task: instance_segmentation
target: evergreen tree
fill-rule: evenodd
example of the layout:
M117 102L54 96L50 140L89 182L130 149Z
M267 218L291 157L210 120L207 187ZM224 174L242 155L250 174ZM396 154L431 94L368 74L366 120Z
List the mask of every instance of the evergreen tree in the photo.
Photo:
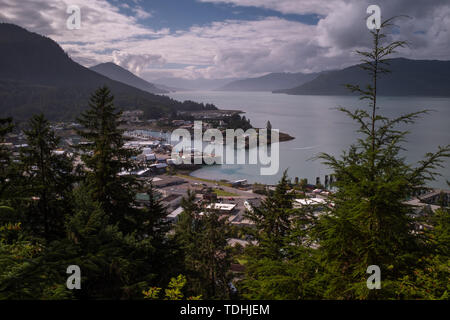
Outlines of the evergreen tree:
M408 299L446 300L450 299L450 282L447 280L450 279L450 208L442 207L437 210L426 217L424 231L427 241L427 250L417 262L412 273L405 276L400 280L396 290L397 298Z
M152 273L156 274L158 283L167 283L173 275L183 270L179 265L180 258L178 245L173 238L168 236L172 226L167 217L168 213L166 208L159 197L152 184L150 184L147 190L149 201L138 215L140 217L136 224L141 226L136 229L136 233L144 237L149 237L151 244L154 249L151 255L150 259L152 267Z
M134 199L137 182L135 178L131 175L118 175L122 172L129 172L133 167L130 157L134 154L131 150L125 149L122 134L122 130L119 129L121 112L116 111L113 103L114 99L107 87L101 87L90 97L89 109L82 113L77 121L84 127L77 132L88 143L80 145L81 157L87 169L86 177L93 192L94 201L99 202L106 214L112 215L113 222L120 222L125 225L127 223L127 214L136 214L131 208Z
M20 223L0 226L0 300L11 299L9 300L38 299L64 299L71 298L71 292L66 288L64 276L65 270L54 269L52 264L48 264L45 260L45 256L48 251L43 242L33 240L29 238L22 228Z
M5 143L5 139L6 135L10 133L13 129L14 127L12 122L12 118L0 118L0 155L1 173L0 177L4 177L4 171L7 167L8 162L9 164L10 155L10 151L3 144ZM2 179L2 186L4 182Z
M330 211L320 219L317 234L324 266L326 280L329 284L325 297L343 299L385 298L394 296L396 280L410 273L412 266L416 265L423 243L414 230L415 224L412 218L414 209L404 203L405 199L416 191L425 188L425 183L434 177L434 169L441 164L442 157L449 156L449 146L440 148L438 152L427 154L425 159L415 168L409 165L399 154L407 132L398 129L398 125L413 123L424 111L404 115L391 119L380 114L377 98L377 84L381 77L387 73L388 56L406 44L402 40L384 45L385 35L382 31L390 25L391 19L383 23L380 30L372 31L373 39L373 50L369 52L357 52L364 57L362 68L372 76L372 83L363 89L358 86L348 85L349 89L360 94L362 100L369 100L369 109L357 109L353 111L344 108L340 109L359 124L361 137L340 159L326 153L318 156L335 172L337 192L332 198L334 205ZM366 268L371 265L377 265L381 268L382 278L382 290L368 290L366 286Z
M225 299L229 298L229 292L231 256L230 249L227 244L227 238L230 232L230 228L226 220L222 217L214 210L199 207L195 202L195 194L189 193L187 197L183 199L182 203L183 211L175 228L175 238L179 245L184 257L185 272L188 280L189 294L195 296L200 294L204 299Z
M258 252L257 257L267 257L274 260L284 258L283 249L285 246L291 231L291 217L293 213L292 195L287 191L290 189L287 177L287 172L284 172L283 176L277 186L273 194L269 195L262 203L260 207L254 208L253 212L247 212L246 217L255 224L255 228L253 234L254 238L258 242L258 246L254 248Z
M12 207L17 205L22 191L18 186L19 169L12 161L10 150L0 145L0 300L9 299L36 299L43 298L47 299L68 297L61 290L61 286L50 270L46 269L42 262L43 252L45 248L43 242L39 238L33 239L24 229L24 223L19 211ZM13 130L12 119L0 119L0 143L4 142L5 135ZM54 287L55 291L51 292L47 289Z
M148 232L155 244L162 247L165 242L167 238L167 234L170 230L171 226L170 222L167 219L167 210L162 203L157 191L154 188L151 182L146 191L149 198L148 204L146 203L140 216L139 224L144 228L143 232Z
M442 206L440 208L425 215L422 224L423 228L421 232L425 234L426 238L427 250L415 265L413 273L405 276L400 280L396 293L398 298L409 299L446 300L450 299L450 282L447 280L450 279L450 208Z
M64 236L63 228L64 224L64 215L70 213L70 198L73 180L72 173L72 159L65 154L54 153L58 147L60 139L56 136L49 123L42 114L31 117L28 126L30 128L24 131L27 140L28 146L21 151L21 163L24 172L21 185L22 191L22 197L28 197L33 199L26 210L24 223L37 235L42 235L47 239L53 239Z
M99 232L104 235L104 242L97 245L91 245L92 238L85 244L75 243L81 257L98 256L109 258L100 262L103 269L114 267L115 272L107 277L93 269L90 278L98 280L89 282L94 286L90 295L101 297L101 285L106 286L104 297L141 297L142 290L152 282L162 283L164 277L168 277L165 259L171 257L172 250L167 239L168 225L165 218L168 213L157 198L152 186L147 190L150 201L144 208L137 208L134 202L136 192L142 187L134 176L120 173L128 173L135 167L130 158L135 153L124 148L120 118L121 112L116 112L113 103L113 99L108 88L104 87L97 90L92 96L90 102L90 109L84 112L78 120L83 127L78 133L89 143L81 145L82 158L87 169L84 188L89 194L89 201L97 207L96 212L103 222L98 225ZM82 210L74 216L82 220L73 220L67 225L76 230L84 230L91 219L89 210ZM92 254L91 250L96 247L100 250L106 250L107 254Z
M319 270L316 251L311 248L311 239L309 235L309 231L314 224L314 208L294 209L286 172L285 172L274 193L268 196L259 208L254 208L252 212L247 212L246 216L254 223L254 230L252 234L256 243L246 247L244 256L246 269L244 278L239 285L242 296L246 299L316 299L321 297L321 291L320 280L316 281L316 275Z
M6 135L13 130L12 118L0 118L0 227L4 224L3 228L8 228L5 224L11 225L19 222L16 216L16 214L12 207L12 203L11 199L14 196L13 191L16 177L11 155L11 150L4 145Z
M0 199L4 197L7 190L10 185L11 180L11 168L12 164L11 157L11 153L9 149L4 146L5 138L8 133L12 132L13 128L12 118L0 118Z
M432 228L430 237L434 247L436 254L444 256L448 258L450 257L450 209L442 207L433 214L431 222Z
M227 242L230 232L230 227L227 221L227 217L221 217L217 211L213 210L206 210L202 220L204 224L204 230L200 237L200 243L199 252L200 256L198 268L203 271L207 286L205 297L217 299L228 299L230 295L229 286L231 279L230 275L231 255L230 249Z
M81 184L74 192L74 215L69 217L66 223L67 239L52 250L52 255L48 257L48 261L55 261L55 269L65 268L69 265L77 265L81 268L82 283L82 289L74 292L75 298L84 299L117 299L142 298L141 292L153 282L155 276L152 272L152 262L150 258L154 251L149 237L144 239L133 232L128 234L121 231L117 224L112 222L112 217L105 213L100 203L93 200L93 191L90 186Z

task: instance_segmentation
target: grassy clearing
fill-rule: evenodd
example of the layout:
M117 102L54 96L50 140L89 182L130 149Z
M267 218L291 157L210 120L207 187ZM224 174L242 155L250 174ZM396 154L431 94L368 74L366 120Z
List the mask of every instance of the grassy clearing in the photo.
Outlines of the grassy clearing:
M175 175L181 178L189 179L198 181L203 182L211 183L220 185L222 186L231 187L231 184L229 183L213 180L206 179L202 178L195 177L183 174L177 174Z
M213 189L213 192L217 194L216 195L220 197L220 196L225 197L235 197L240 195L226 191L218 189Z

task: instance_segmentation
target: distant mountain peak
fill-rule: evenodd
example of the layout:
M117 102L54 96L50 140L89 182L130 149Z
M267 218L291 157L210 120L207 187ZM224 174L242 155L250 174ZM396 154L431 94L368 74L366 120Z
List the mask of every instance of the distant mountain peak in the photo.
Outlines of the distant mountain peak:
M394 58L388 60L387 68L392 71L390 73L381 75L377 88L379 95L386 96L450 96L450 61L428 60L415 60L404 58ZM359 64L339 70L331 71L321 75L314 79L299 86L288 89L275 91L275 93L285 93L293 95L349 95L353 94L345 87L345 84L359 85L364 87L371 82L370 76L365 71L361 69Z
M320 74L316 73L307 74L303 73L298 73L279 72L275 73L271 73L261 76L262 77L250 78L233 81L216 90L223 91L265 91L270 92L281 89L291 88L302 84L315 78Z
M168 93L169 91L159 88L155 85L137 76L130 71L118 65L113 62L105 62L92 67L90 69L105 76L109 78L126 84L148 92L157 94L164 93Z
M84 67L72 60L56 42L51 39L12 24L0 23L0 117L11 116L18 120L24 120L37 113L43 113L51 120L73 119L87 108L90 96L97 88L105 85L109 87L115 98L114 104L119 109L142 109L148 118L157 118L176 110L199 110L212 107L192 102L182 103L165 96L156 95L125 83L117 81ZM138 79L148 87L153 85L135 76L130 72L120 67L106 64L102 66L108 68L117 73L124 74L134 79Z

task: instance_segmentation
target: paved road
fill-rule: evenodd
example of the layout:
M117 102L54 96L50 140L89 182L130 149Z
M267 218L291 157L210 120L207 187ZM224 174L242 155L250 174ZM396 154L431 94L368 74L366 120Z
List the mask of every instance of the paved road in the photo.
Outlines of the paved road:
M203 185L215 189L219 188L227 192L232 193L237 195L235 196L218 196L218 200L219 199L224 203L231 203L236 204L235 216L237 216L237 220L240 221L243 217L245 210L244 202L249 199L259 199L263 200L264 196L256 194L251 191L240 190L236 188L219 185L213 182L208 182L200 181L194 178L184 177L178 177L187 182L183 184L171 186L163 188L166 192L171 193L175 193L185 195L189 189L194 190L199 188Z
M193 190L196 186L203 185L216 189L221 189L229 193L232 193L238 195L236 196L232 196L218 197L221 198L240 198L245 199L256 198L261 199L265 197L261 195L254 193L250 190L250 191L243 190L231 187L221 185L211 182L206 182L197 180L194 178L189 178L184 176L180 178L188 182L189 187Z

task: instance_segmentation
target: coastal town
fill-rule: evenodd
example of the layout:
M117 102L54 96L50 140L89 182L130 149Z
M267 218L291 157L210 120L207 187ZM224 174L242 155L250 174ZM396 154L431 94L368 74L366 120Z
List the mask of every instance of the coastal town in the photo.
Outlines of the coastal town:
M283 320L310 307L315 317L324 311L340 312L353 301L377 301L378 312L381 301L450 300L450 152L448 120L450 116L450 1L360 1L252 0L122 1L0 0L0 300L11 301L11 314L28 310L38 314L37 308L17 308L15 301L102 301L111 301L112 308L91 308L82 314L94 316L91 310L118 312L122 307L127 317L138 306L152 318L182 319L251 317ZM400 314L417 312L410 304L399 303ZM57 314L54 302L46 304L45 315ZM130 309L126 301L141 301ZM332 303L331 308L317 306Z
M246 218L246 213L259 207L266 196L275 190L276 186L259 183L250 183L244 179L234 181L197 178L189 174L206 164L176 164L171 155L173 146L170 140L169 129L180 128L192 130L195 119L203 119L206 129L215 127L225 131L231 118L240 112L233 110L211 110L186 114L180 114L180 118L165 118L144 120L142 110L124 111L121 120L125 148L132 150L135 155L132 159L136 169L129 171L123 171L118 175L132 175L145 185L152 185L158 198L167 210L167 220L175 224L183 211L182 200L190 192L194 193L198 205L205 208L205 212L215 210L234 227L244 229L252 226L253 222ZM316 215L320 215L327 206L334 206L332 199L334 178L332 174L319 177L311 183L306 179L295 177L289 184L293 200L294 208L309 208ZM81 158L77 152L78 146L90 142L81 140L75 130L81 126L75 122L58 122L52 124L52 128L61 139L61 147L54 152L73 157L75 166L83 166ZM412 196L404 202L415 207L417 215L423 215L437 210L442 206L449 206L450 190L431 189L426 192ZM14 157L19 157L22 148L27 148L24 134L21 130L8 134L2 146L11 150ZM228 239L229 245L233 247L237 245L245 247L251 240L245 232L240 232L241 237ZM148 193L135 193L135 206L143 206L150 201ZM191 155L201 157L205 155L200 151L195 151ZM235 264L233 268L238 272L243 269Z

